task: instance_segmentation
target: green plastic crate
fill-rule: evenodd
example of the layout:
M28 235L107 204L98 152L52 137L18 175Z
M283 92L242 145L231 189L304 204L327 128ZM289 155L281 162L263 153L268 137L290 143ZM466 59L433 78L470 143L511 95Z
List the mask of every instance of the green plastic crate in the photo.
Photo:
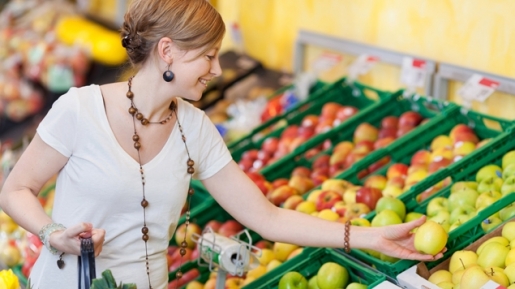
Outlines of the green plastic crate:
M361 265L347 258L333 249L323 248L304 248L302 253L280 265L272 271L257 279L248 285L243 287L243 289L276 289L282 276L286 273L292 271L296 271L303 275L307 280L316 275L321 266L327 262L334 262L344 266L349 271L349 282L361 282L371 288L386 280L386 276L370 268Z
M315 114L319 115L324 104L328 102L336 102L345 105L350 105L356 107L361 111L370 106L378 103L378 100L388 97L391 93L380 90L358 83L347 84L346 79L343 78L317 91L305 101L299 103L282 116L271 119L262 125L255 129L248 135L232 145L229 148L234 159L238 162L244 152L251 149L259 149L264 141L268 137L279 137L284 129L289 125L300 124L305 116L311 114ZM356 116L352 116L348 121Z
M510 130L485 145L484 150L477 150L466 158L459 162L453 167L449 167L443 170L438 179L431 179L430 183L436 184L443 179L450 176L454 182L460 181L475 180L475 175L480 168L488 164L495 164L500 165L502 156L507 152L515 149L515 132ZM489 207L479 212L477 216L462 225L450 233L447 246L448 250L444 255L443 261L454 252L460 250L473 242L485 234L480 226L482 221L494 213L514 202L515 202L515 192L504 197ZM393 278L416 263L415 261L403 260L393 263L382 261L359 250L352 249L350 254L360 260L375 267L382 272ZM439 197L448 197L450 194L450 186L444 188L427 199L420 203L416 202L415 196L412 196L412 202L407 202L407 212L417 212L425 214L428 203L434 198ZM431 268L437 265L439 261L428 263L428 267ZM366 217L370 220L374 217L370 215Z
M298 166L306 166L311 167L311 162L317 158L317 155L310 160L306 160L302 155L307 151L322 144L329 139L334 146L343 141L352 141L354 132L359 125L366 122L376 127L379 127L382 119L387 116L395 116L399 117L403 113L411 110L419 112L425 118L432 119L445 113L457 109L456 105L450 103L446 103L422 97L403 97L404 91L400 90L382 99L384 100L375 104L362 111L354 117L337 127L308 141L296 149L294 153L287 156L275 163L268 166L260 171L267 180L274 180L278 178L289 178L291 172ZM347 171L354 172L353 168L364 160L368 160L367 165L362 168L365 169L371 164L381 159L386 153L386 147L372 152L363 159L356 163ZM409 142L415 134L423 134L425 130L426 124L417 127L403 136L397 139L387 147L393 146L396 144ZM323 154L331 154L332 148L328 151ZM338 175L333 178L340 178Z
M22 272L22 265L17 265L12 268L11 268L13 272L17 277L19 281L20 285L21 285L26 288L28 281L27 277L24 276Z

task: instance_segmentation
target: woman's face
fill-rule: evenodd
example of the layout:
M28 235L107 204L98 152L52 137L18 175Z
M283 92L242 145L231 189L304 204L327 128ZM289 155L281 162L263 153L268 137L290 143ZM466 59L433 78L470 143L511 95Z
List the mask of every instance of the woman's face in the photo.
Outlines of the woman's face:
M201 55L196 57L203 49L203 48L178 53L169 69L176 75L172 83L175 82L178 94L180 97L194 101L199 100L209 81L213 80L213 78L221 75L222 71L219 62L218 52L220 46L217 45Z

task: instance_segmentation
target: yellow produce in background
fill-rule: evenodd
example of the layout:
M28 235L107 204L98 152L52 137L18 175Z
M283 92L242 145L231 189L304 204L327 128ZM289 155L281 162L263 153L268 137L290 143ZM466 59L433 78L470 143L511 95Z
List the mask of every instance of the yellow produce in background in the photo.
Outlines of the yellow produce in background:
M120 35L118 32L112 31L79 16L71 16L60 19L56 27L56 34L59 40L68 45L78 45L86 49L90 54L93 60L106 65L110 65L114 66L123 64L127 58L126 50L122 47Z
M19 281L15 274L13 273L11 269L7 270L0 271L0 288L5 289L19 289L20 287Z

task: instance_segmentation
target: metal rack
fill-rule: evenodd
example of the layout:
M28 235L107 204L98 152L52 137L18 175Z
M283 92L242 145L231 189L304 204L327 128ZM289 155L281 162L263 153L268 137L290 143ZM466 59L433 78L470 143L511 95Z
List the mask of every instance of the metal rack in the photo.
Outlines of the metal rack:
M425 95L432 95L432 90L433 86L432 81L432 77L436 70L436 62L422 57L402 53L388 50L369 45L359 43L348 40L313 32L302 30L300 30L295 43L294 50L294 56L293 65L294 73L297 74L304 70L304 60L306 52L306 46L311 45L330 49L347 54L356 55L367 54L379 57L381 62L401 66L404 58L407 56L427 61L425 68L427 72L426 76L424 89Z
M433 90L432 90L434 98L442 100L448 100L448 90L449 82L452 81L466 82L473 74L479 74L489 79L499 82L499 86L495 89L498 91L510 94L515 96L515 79L505 77L480 71L458 66L449 64L442 63L438 65L438 72L434 75L433 86Z

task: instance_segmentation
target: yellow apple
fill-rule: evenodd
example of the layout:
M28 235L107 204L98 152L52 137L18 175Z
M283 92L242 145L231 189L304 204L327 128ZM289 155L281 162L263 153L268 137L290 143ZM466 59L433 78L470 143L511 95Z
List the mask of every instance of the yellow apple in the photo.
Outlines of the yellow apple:
M507 222L503 227L502 232L502 236L509 240L510 242L514 240L515 240L515 222Z
M189 282L185 289L202 289L204 288L204 284L203 284L198 281L193 281Z
M276 259L275 259L271 261L270 261L267 266L267 268L266 266L267 272L268 272L274 269L278 266L282 264L282 262Z
M313 190L308 196L306 200L309 201L310 201L316 204L317 201L319 196L323 191L321 190Z
M299 248L299 246L292 244L277 242L273 244L273 249L274 255L276 259L282 262L283 262L288 259L287 258L295 249Z
M512 263L504 269L504 272L508 278L511 284L515 283L515 264L513 263Z
M304 201L297 205L297 206L295 209L295 210L303 213L310 214L314 212L316 212L316 205L314 202L310 201Z
M386 197L391 197L396 198L401 195L404 191L400 188L396 186L390 185L385 187L382 192L382 195Z
M439 288L446 289L454 289L454 287L455 287L453 283L449 281L446 281L436 284Z
M475 252L466 250L459 250L461 251L456 251L451 257L449 264L449 271L453 274L459 270L463 270L477 264L477 255Z
M303 249L302 247L295 249L293 252L288 255L287 260L289 260L298 255L301 253L302 253Z
M479 255L485 246L490 243L494 242L499 243L505 246L507 246L509 245L509 241L505 237L499 236L495 236L497 237L493 237L487 240L479 246L477 250L476 251L477 254Z
M415 233L414 241L414 245L417 251L421 252L426 254L435 255L444 249L448 239L448 235L444 228L439 224L430 220L429 220L419 227Z
M267 270L266 266L262 265L259 265L259 266L253 269L248 271L246 276L248 277L252 277L256 279L259 278L267 272Z
M371 226L370 221L364 218L354 218L350 220L351 224L351 225L356 226L369 227Z
M487 267L489 268L484 268L487 275L490 279L503 286L507 286L510 284L509 279L505 273L504 274L504 269L497 267Z
M484 247L478 257L477 264L484 268L491 267L498 267L505 268L505 258L509 251L509 248L499 243L491 242Z
M346 204L352 204L356 203L357 188L356 190L354 187L346 190L343 196L343 199Z
M251 277L247 276L242 284L242 286L248 285L249 284L256 280L256 278L255 277Z
M460 288L473 289L479 289L486 283L490 280L490 279L481 267L477 266L476 266L466 269L461 279L460 284Z
M505 260L505 266L509 266L511 264L515 263L515 248L512 248L507 254Z
M339 219L340 217L338 214L330 209L324 209L317 214L317 217L330 221L335 221Z
M260 257L258 257L260 264L265 266L269 264L275 257L274 252L270 249L269 249L266 248L261 250L262 253Z
M351 185L348 181L336 179L328 179L323 182L321 186L321 191L330 190L336 191L343 195L347 188Z

